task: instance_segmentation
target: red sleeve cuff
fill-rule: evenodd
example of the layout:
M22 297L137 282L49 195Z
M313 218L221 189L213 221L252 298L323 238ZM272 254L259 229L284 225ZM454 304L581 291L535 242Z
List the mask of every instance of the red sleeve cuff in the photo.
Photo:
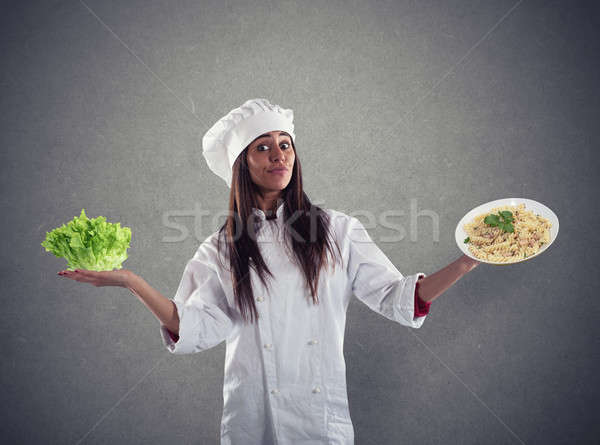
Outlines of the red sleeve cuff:
M166 329L169 335L174 342L177 342L179 340L179 336L173 333L167 329Z
M426 302L421 299L417 294L418 287L419 285L418 280L415 287L414 308L414 316L417 317L428 315L431 304L431 302Z

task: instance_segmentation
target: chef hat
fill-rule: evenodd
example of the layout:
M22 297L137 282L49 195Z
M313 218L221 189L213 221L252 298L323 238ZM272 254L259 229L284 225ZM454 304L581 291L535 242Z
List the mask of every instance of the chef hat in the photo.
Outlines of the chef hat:
M271 104L268 100L259 98L249 100L239 107L234 109L215 123L205 134L202 139L203 155L210 169L217 175L226 181L227 185L231 189L232 173L232 167L239 154L257 137L264 133L272 131L286 131L295 143L295 140L292 109L284 109L277 105Z

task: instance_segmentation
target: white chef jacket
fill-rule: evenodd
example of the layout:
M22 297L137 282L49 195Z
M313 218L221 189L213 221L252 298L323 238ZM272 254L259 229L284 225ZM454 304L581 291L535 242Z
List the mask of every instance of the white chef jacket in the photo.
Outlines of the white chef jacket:
M296 266L284 242L283 231L283 201L276 210L277 219L267 220L262 210L253 208L258 227L256 240L266 263L274 275L270 289L265 288L252 268L250 272L259 320L245 325L235 303L227 253L217 254L217 231L207 238L186 265L180 284L174 297L180 322L179 340L174 342L165 326L160 327L163 344L173 354L189 354L206 350L226 341L221 429L221 445L302 445L323 444L353 445L354 431L348 407L345 362L343 352L346 312L352 294L374 311L402 325L419 328L427 316L414 317L414 298L416 282L424 273L403 276L372 240L359 220L336 210L324 209L329 215L344 261L344 267L323 268L318 287L319 304L314 305L300 267Z

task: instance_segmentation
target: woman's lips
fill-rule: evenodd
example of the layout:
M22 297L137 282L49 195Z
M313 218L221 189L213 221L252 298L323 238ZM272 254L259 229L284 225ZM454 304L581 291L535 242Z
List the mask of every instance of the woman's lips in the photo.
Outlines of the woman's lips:
M288 172L287 171L286 169L275 169L268 172L274 174L284 175Z

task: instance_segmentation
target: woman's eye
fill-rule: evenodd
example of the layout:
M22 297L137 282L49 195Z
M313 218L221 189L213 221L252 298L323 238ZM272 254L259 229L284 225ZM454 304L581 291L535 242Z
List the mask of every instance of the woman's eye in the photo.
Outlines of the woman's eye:
M269 146L268 145L259 145L257 148L258 151L264 151L260 149L263 147L269 148ZM289 148L290 144L286 143L282 143L281 146L287 146L283 149L285 149Z

